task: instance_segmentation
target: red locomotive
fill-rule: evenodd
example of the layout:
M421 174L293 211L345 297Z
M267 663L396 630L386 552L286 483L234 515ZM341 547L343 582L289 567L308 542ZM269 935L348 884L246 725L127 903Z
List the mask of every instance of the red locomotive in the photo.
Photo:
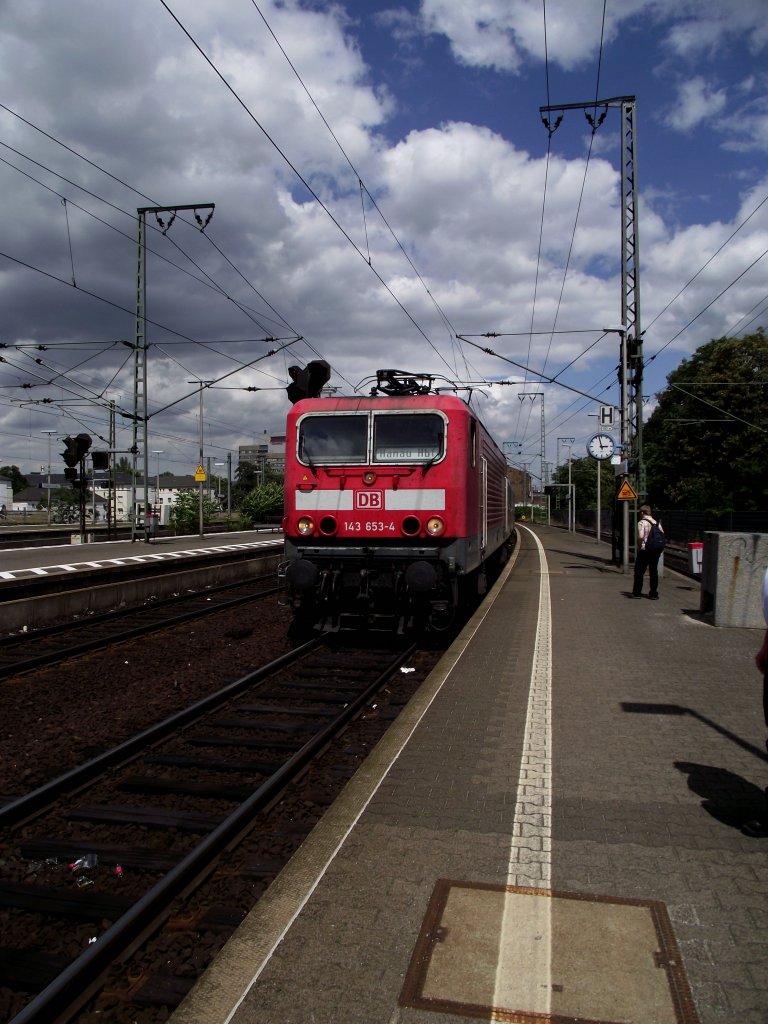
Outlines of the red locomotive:
M434 392L432 377L387 370L377 373L377 384L367 397L315 397L296 401L287 417L284 528L286 560L282 569L289 585L291 603L300 619L324 629L355 628L448 628L465 592L483 593L487 568L504 562L512 545L514 504L504 456L466 402L456 396ZM288 394L296 399L301 390L292 385Z

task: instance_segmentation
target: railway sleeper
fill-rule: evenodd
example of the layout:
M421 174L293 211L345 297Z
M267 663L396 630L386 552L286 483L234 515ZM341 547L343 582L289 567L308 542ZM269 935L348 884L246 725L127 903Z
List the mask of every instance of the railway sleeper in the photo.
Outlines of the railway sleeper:
M69 966L72 961L71 957L34 950L18 950L10 948L0 947L0 986L14 991L35 993L41 991Z
M116 920L134 904L131 898L90 891L78 891L66 888L49 888L23 883L1 882L0 887L0 906L53 916L66 917L86 921Z
M156 850L146 847L130 847L125 845L78 841L69 838L42 837L23 841L20 845L19 850L21 858L36 861L51 859L68 863L87 855L96 854L101 864L118 865L136 870L165 872L171 870L185 855L182 851L164 850Z
M105 823L132 825L142 825L151 827L176 829L198 833L207 833L212 831L222 822L219 816L207 815L191 812L175 812L167 809L118 805L97 805L76 808L67 812L67 817L73 820L84 820Z
M212 783L190 780L145 776L133 776L121 782L118 787L122 791L146 794L170 794L213 799L242 803L253 793L253 786L225 786L220 783Z

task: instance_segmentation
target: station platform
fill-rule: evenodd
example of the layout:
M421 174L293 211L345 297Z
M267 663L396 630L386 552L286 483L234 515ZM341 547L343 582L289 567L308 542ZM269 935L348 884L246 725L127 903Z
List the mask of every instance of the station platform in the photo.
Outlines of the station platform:
M522 526L516 553L489 597L371 755L173 1016L173 1024L447 1024L460 1020L656 1024L764 1024L768 1018L768 840L746 837L739 826L761 810L768 771L759 676L752 659L762 640L761 630L712 627L699 614L699 583L666 571L657 601L631 599L631 578L608 562L605 545L556 528Z
M164 536L148 541L114 540L52 546L3 549L0 541L0 589L4 582L38 579L59 575L69 575L101 569L113 570L117 567L146 564L212 554L221 551L266 547L282 539L281 531L265 528L237 532L213 533L201 537L196 535Z
M261 565L264 571L275 571L282 554L282 531L267 529L193 536L163 537L146 543L123 540L53 546L3 549L0 542L0 633L11 633L22 628L36 629L64 619L107 612L117 607L143 604L147 600L170 596L182 590L236 582L242 579L253 565Z

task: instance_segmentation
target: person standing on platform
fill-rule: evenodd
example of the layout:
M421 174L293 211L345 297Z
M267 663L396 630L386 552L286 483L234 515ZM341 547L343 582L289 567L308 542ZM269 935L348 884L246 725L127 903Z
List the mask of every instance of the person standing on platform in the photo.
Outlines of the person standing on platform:
M761 647L755 657L755 663L758 670L763 676L763 712L766 726L768 730L768 570L766 570L763 583L762 598L763 612L766 625L766 630ZM764 806L760 818L745 823L742 828L744 833L755 838L763 838L768 836L768 790L766 790ZM766 747L768 750L768 738L766 738Z
M659 597L658 590L658 563L665 546L664 534L660 524L653 518L651 507L646 504L640 507L640 517L637 528L637 547L634 570L633 592L631 597L639 599L642 595L643 579L647 569L649 577L649 598L656 601Z

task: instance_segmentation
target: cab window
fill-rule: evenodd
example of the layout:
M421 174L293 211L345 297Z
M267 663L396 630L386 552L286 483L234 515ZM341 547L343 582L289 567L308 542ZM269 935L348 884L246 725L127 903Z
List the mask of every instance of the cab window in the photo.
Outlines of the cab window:
M320 415L304 417L299 426L298 455L300 461L309 464L365 463L367 459L368 415Z
M443 456L445 441L445 430L443 418L434 414L382 414L374 414L373 449L373 461L381 463L416 462L435 461Z

